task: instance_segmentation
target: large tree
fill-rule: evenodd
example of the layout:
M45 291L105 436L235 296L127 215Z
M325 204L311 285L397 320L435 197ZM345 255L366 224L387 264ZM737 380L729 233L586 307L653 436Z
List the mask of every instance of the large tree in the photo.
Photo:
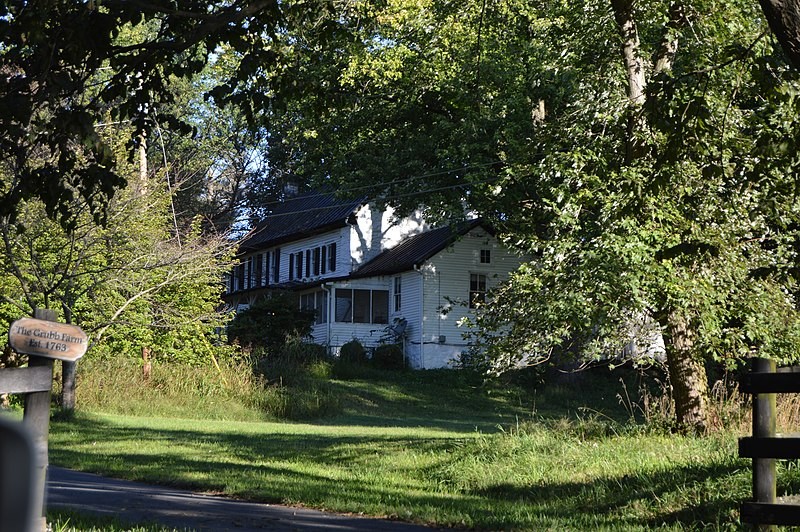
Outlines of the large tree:
M14 215L17 200L35 198L42 200L48 214L69 226L76 220L71 209L73 197L83 197L97 219L103 219L105 203L125 182L125 176L116 170L114 155L96 127L109 121L130 123L135 133L128 148L131 155L159 124L188 135L190 128L165 106L175 97L170 82L200 73L208 61L224 46L241 59L222 81L215 100L236 99L246 115L265 98L243 97L240 90L251 76L279 69L280 56L274 46L286 29L312 23L330 8L325 2L276 2L272 0L239 0L212 2L201 0L47 0L19 1L4 2L0 8L0 162L4 168L0 185L0 216Z
M496 363L541 357L557 350L591 356L615 354L637 332L659 330L665 338L678 424L685 430L703 432L706 425L706 359L736 361L748 356L795 357L800 347L795 290L798 203L796 197L798 123L797 78L769 36L758 6L753 2L589 0L536 5L512 0L500 3L393 0L382 4L352 3L336 17L341 31L323 41L311 31L284 37L294 59L278 84L266 85L281 105L271 106L267 117L283 157L271 162L310 179L320 175L343 190L360 190L402 205L467 205L499 225L509 242L536 257L496 294L496 302L478 316L484 332L477 340Z
M21 315L32 315L35 308L53 308L64 322L80 325L90 338L91 356L140 356L146 349L149 359L170 360L198 363L209 361L209 338L227 316L219 308L222 274L229 270L233 244L226 234L200 235L199 224L176 232L172 218L171 195L162 179L146 176L132 179L133 184L118 192L106 207L107 219L104 227L95 224L84 201L73 200L74 221L72 230L67 231L45 216L44 207L39 200L20 201L13 223L8 215L0 220L0 322L9 323ZM75 363L63 362L62 398L64 408L74 408ZM120 167L135 175L131 166L122 163Z

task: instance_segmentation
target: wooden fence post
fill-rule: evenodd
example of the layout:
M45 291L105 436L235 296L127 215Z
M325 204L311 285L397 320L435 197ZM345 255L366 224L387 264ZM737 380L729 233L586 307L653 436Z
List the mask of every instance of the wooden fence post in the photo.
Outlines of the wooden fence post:
M753 497L751 501L744 501L741 506L741 522L751 523L759 530L774 530L773 525L784 525L795 526L800 525L800 505L796 496L789 495L778 498L776 492L776 459L795 460L800 459L800 439L795 435L776 434L776 393L800 393L800 371L796 368L781 368L776 370L776 362L764 359L754 359L751 373L744 376L740 384L740 391L753 395L753 433L751 437L744 437L739 439L739 457L753 458Z
M33 524L25 532L46 531L45 495L48 461L48 440L54 359L73 362L84 356L88 347L88 337L79 327L56 322L56 312L44 309L35 309L35 318L21 318L10 325L8 336L8 346L17 353L29 355L28 367L3 369L0 373L0 394L17 393L25 394L21 435L24 440L31 440L29 451L34 456L29 456L34 462L28 485L33 489L28 501L35 517L26 513L26 520L33 519ZM16 510L27 512L28 508Z
M758 393L753 395L753 408L752 433L754 438L774 438L776 433L776 393ZM776 499L776 467L774 458L754 458L752 479L753 487L753 498L756 503L774 504ZM753 360L753 372L774 374L776 370L776 364L774 360L760 358ZM758 525L758 530L775 530L773 525Z
M23 423L27 426L34 439L34 450L36 463L34 484L34 507L39 512L40 520L35 525L36 530L46 531L46 515L45 502L46 482L48 463L48 441L51 397L51 387L45 391L41 391L25 394ZM47 371L51 384L54 363L53 359L29 355L29 367L42 367ZM56 321L56 315L54 311L47 309L35 309L35 318L47 321Z

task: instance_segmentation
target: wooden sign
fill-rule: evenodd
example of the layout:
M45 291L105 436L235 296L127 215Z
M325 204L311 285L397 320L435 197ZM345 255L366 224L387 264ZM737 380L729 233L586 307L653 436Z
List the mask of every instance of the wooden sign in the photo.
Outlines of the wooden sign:
M31 318L22 318L12 323L9 332L9 344L16 352L48 358L70 361L76 361L84 355L88 347L88 336L77 326Z

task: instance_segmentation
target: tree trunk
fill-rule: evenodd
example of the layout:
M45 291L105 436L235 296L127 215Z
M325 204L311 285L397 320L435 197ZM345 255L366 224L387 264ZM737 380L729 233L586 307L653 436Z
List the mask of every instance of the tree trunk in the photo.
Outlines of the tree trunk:
M76 404L76 395L75 391L76 383L76 375L77 361L67 361L65 360L61 362L62 372L62 378L61 401L63 410L70 412L74 411ZM62 306L66 323L72 324L72 306L64 302ZM70 283L70 289L72 288Z
M151 376L152 366L150 358L150 347L142 347L141 354L143 362L142 369L142 375L145 380L149 380L150 376Z
M760 0L761 6L771 29L776 36L791 64L796 69L800 69L800 0Z
M627 97L631 105L628 120L628 131L626 147L626 165L644 155L644 144L640 139L647 126L642 110L645 99L645 88L646 82L644 61L641 55L640 39L634 13L633 0L611 0L612 8L619 33L621 37L621 52L626 78Z
M75 388L76 384L76 371L77 361L62 361L62 409L69 412L74 411L76 404Z
M708 382L704 364L694 356L694 338L688 320L674 311L668 316L666 345L668 369L672 388L672 395L675 405L678 428L681 432L703 434L707 431Z

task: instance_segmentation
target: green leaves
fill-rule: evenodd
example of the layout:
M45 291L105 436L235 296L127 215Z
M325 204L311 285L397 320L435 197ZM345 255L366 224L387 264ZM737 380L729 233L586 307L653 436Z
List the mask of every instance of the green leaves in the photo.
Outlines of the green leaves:
M513 1L500 4L393 1L361 6L336 18L342 32L319 36L291 34L285 41L297 63L284 73L281 87L303 87L303 91L276 89L266 116L273 133L273 173L285 172L379 197L408 208L425 202L434 212L467 207L491 219L506 235L506 240L531 254L533 261L497 291L494 302L477 315L476 345L501 365L527 357L548 357L551 353L616 354L639 330L653 332L673 310L689 321L697 355L734 359L755 353L778 357L778 349L794 353L780 338L793 338L796 319L795 284L789 273L796 263L796 195L798 107L796 75L787 70L768 39L756 3L697 1L677 10L665 1L638 3L635 12L647 99L643 105L628 100L619 36L610 3L603 1L538 5Z

